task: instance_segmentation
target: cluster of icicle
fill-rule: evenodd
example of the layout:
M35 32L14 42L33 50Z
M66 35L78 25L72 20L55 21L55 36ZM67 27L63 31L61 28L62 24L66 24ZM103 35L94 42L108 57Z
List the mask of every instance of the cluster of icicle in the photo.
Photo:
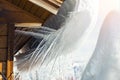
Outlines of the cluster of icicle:
M120 74L120 43L120 22L119 24L120 18L117 14L113 13L109 14L105 20L102 28L101 29L99 37L97 42L97 37L99 33L99 28L101 28L97 24L98 13L99 0L65 0L65 1L56 15L47 20L44 26L48 26L46 27L41 27L40 29L34 30L31 32L19 31L17 30L16 32L25 34L30 35L31 35L36 38L43 38L42 40L34 51L26 53L24 56L18 55L16 56L15 67L17 67L17 71L15 71L15 80L120 80L119 74ZM55 28L60 27L58 28L60 29L56 30L51 29L51 26ZM96 30L96 26L98 27L98 31Z

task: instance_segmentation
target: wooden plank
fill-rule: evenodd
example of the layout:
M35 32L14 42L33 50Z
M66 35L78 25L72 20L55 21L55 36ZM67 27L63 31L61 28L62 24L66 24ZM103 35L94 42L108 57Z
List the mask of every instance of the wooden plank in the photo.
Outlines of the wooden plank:
M21 8L24 8L25 4L28 0L21 0L19 4L20 9Z
M0 25L0 35L7 35L7 27L4 23L3 25Z
M0 36L0 48L6 48L7 46L7 37L5 36Z
M46 10L42 9L44 8L39 8L35 13L36 16L40 18L44 13Z
M0 62L0 72L2 72L2 62ZM2 76L0 74L0 80L2 80Z
M62 4L64 0L56 0L56 2L60 3L61 4Z
M35 5L34 4L31 8L30 12L33 14L37 12L39 8L39 6Z
M8 52L7 56L8 54L7 59L13 61L13 57L14 53L13 51L14 47L14 24L9 23L8 25L7 23L8 29L8 43L7 41L8 45L7 43L8 47L8 51L6 52Z
M19 8L15 6L4 0L1 0L0 2L2 5L0 7L2 7L3 8L0 14L4 19L5 17L6 22L4 23L14 23L19 22L17 23L26 22L37 22L41 23L41 20L38 18L23 10L22 10Z
M2 72L2 62L0 62L0 72Z
M43 0L28 0L31 2L45 9L53 14L56 14L58 12L58 8L55 7L51 5Z
M13 0L13 3L16 5L18 5L20 1L21 0Z
M9 61L8 59L7 64L7 77L9 77L8 80L13 80L13 74L12 76L13 70L13 61Z
M56 0L45 0L46 2L56 7L57 8L59 8L61 6L60 2L59 4Z
M34 28L40 28L42 24L40 23L15 23L15 27L21 27Z
M24 5L24 10L29 11L30 11L33 5L34 4L30 2L26 2L25 7Z
M4 0L0 0L0 5L1 3L0 7L2 10L3 11L21 11L17 8L13 8L16 6L14 6L10 3L9 2Z
M48 16L51 14L47 11L46 10L40 18L45 21L48 17Z
M7 54L6 56L7 52L7 49L0 49L0 62L6 61L7 57L6 59Z
M8 0L6 1L12 2L14 0Z

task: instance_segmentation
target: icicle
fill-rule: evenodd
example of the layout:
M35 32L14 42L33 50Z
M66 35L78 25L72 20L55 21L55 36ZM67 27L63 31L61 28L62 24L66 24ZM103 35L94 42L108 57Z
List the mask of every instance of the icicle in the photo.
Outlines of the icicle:
M91 0L93 1L87 0L66 0L63 6L58 13L58 15L63 16L64 16L65 21L62 23L61 24L61 28L54 32L53 32L44 38L43 39L35 50L31 53L27 55L16 60L15 66L16 66L21 80L32 80L37 78L39 80L80 80L82 76L81 76L88 61L91 55L91 54L86 57L85 58L85 54L82 52L81 51L83 46L85 46L85 41L89 39L88 38L89 35L95 27L96 24L98 4L98 0ZM36 33L35 35L30 33L29 34L36 36ZM44 45L42 46L40 45L44 43ZM82 1L82 4L79 2ZM64 11L68 11L69 12L64 12ZM68 6L72 6L72 8L70 7ZM86 56L88 54L87 52ZM80 5L80 10L79 8Z
M119 77L120 71L120 21L119 23L120 19L120 13L114 12L114 11L110 13L109 13L105 20L101 30L97 45L95 50L90 61L89 62L84 73L82 80L120 80L120 75Z

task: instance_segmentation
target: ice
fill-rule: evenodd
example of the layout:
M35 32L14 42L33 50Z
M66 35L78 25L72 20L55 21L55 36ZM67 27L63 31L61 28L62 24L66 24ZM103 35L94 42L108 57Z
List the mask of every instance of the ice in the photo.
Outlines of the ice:
M83 76L82 80L120 80L120 75L119 77L120 71L120 22L119 24L120 18L120 13L114 12L110 12L106 18L102 27L98 41L96 48L90 60L88 65L87 66Z
M46 31L38 30L33 30L32 32L18 31L16 32L20 33L33 36L37 38L42 37L43 39L37 47L33 52L29 52L23 56L18 55L16 58L15 64L16 70L16 75L15 79L19 78L21 80L116 80L114 79L119 80L117 74L118 76L119 71L119 63L117 63L118 57L116 61L117 62L111 62L115 60L111 59L115 56L110 56L114 53L115 53L119 55L119 31L118 22L114 22L116 21L116 15L115 18L109 15L105 21L104 20L105 18L108 13L112 10L116 9L116 4L115 4L111 6L112 2L110 0L110 5L106 5L109 7L104 7L107 3L103 5L104 1L105 0L100 0L100 3L98 2L99 0L69 0L65 0L65 1L62 6L58 13L54 16L52 18L48 19L44 25L45 26L49 27ZM100 29L101 29L101 31L99 39L98 37L99 33ZM101 28L103 21L104 21L104 27ZM57 30L53 30L57 27L60 28ZM112 64L113 63L114 63L118 66L117 67ZM53 26L54 29L49 29ZM114 71L114 74L110 73ZM104 53L108 53L106 54L104 56ZM113 65L114 68L110 66ZM115 26L115 29L112 27ZM114 69L117 69L116 72ZM115 0L115 2L117 1L119 0ZM96 45L97 42L97 47Z

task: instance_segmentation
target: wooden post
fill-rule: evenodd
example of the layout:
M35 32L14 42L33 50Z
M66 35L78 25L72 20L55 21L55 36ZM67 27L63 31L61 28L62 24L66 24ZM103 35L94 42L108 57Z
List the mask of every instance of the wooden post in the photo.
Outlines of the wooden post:
M7 62L7 76L8 80L13 80L13 74L12 76L13 72L13 60L14 52L13 54L14 44L14 24L9 24L7 25L8 27L8 49Z
M2 24L2 23L0 24L0 80L4 80L2 79L2 73L3 75L6 75L6 60L7 60L7 57L6 56L7 56L7 37L9 37L7 36L7 25L6 24ZM1 20L0 22L2 22ZM4 20L3 20L4 21ZM6 76L5 77L6 77Z
M0 62L0 72L2 72L2 62ZM0 74L0 80L2 80L2 76Z
M7 79L9 80L13 80L13 61L8 60L7 63Z

